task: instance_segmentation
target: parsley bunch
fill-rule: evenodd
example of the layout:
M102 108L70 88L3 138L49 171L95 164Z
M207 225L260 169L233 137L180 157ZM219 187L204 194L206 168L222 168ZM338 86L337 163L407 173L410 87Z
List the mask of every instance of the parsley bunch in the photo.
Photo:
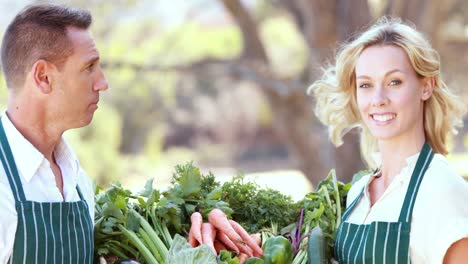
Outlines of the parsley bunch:
M232 218L244 226L251 234L263 229L268 229L275 225L280 229L295 221L299 213L299 206L293 201L291 196L285 195L276 190L268 188L262 188L257 184L253 182L246 182L241 174L231 180L223 184L222 189L222 195L221 199L229 204L231 209L233 209Z

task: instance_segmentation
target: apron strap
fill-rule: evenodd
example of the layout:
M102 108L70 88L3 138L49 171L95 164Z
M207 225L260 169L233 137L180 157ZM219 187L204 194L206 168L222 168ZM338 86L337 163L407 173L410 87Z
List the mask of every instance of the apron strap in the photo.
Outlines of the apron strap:
M429 167L429 165L433 159L434 153L428 143L426 142L423 147L418 158L415 168L413 171L406 195L403 204L400 214L399 221L402 222L411 222L411 218L417 194L421 183L425 173Z
M404 200L402 208L400 213L399 222L410 222L414 205L418 191L424 175L428 168L432 160L434 153L428 143L426 142L423 146L412 174L408 189ZM365 187L364 187L359 194L355 199L345 211L342 217L342 221L346 220L364 193Z
M81 200L86 201L84 198L84 197L77 183L76 188L76 189L78 193Z
M365 187L364 187L355 199L345 211L343 214L342 218L342 222L344 222L348 217L353 210L356 205L360 199L365 189Z
M6 136L2 122L0 116L0 157L4 170L6 174L16 203L26 201L25 195L23 190L22 185L13 155L12 154L10 146Z

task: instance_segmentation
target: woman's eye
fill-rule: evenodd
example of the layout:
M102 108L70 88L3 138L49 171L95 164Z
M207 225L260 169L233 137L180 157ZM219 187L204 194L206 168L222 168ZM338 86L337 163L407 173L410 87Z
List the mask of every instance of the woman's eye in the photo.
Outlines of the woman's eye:
M403 82L399 80L392 80L390 83L391 86L396 86L401 84Z
M363 83L359 85L359 88L369 88L370 86L371 85L367 83Z

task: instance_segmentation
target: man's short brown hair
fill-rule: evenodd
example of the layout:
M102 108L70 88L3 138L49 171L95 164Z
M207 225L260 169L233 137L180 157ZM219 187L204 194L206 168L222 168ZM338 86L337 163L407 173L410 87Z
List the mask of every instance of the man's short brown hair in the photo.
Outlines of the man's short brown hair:
M55 64L57 67L61 67L66 60L73 52L73 47L67 36L67 27L76 27L82 29L88 29L91 24L92 20L91 14L87 11L54 4L38 4L28 6L19 13L8 26L3 38L1 49L1 62L6 81L8 87L18 89L24 84L27 74L36 61L42 59Z

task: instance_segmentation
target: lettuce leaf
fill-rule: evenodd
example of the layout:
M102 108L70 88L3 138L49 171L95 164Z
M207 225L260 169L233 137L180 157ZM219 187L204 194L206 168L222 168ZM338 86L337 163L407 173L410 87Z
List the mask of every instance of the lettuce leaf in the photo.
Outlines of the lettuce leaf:
M177 234L176 234L174 238L173 243L166 257L166 264L185 264L189 263L198 264L217 264L216 257L213 253L209 247L205 245L201 245L195 248L192 248L185 238Z

